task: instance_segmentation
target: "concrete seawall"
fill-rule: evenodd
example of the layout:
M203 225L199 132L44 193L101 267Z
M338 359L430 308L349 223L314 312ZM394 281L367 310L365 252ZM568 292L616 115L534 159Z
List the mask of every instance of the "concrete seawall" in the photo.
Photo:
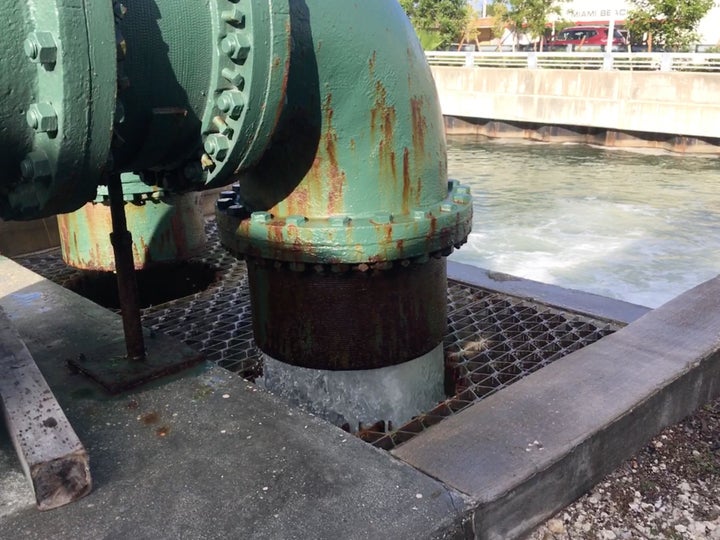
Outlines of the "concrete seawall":
M631 147L655 147L684 152L720 153L720 73L638 71L563 70L432 66L444 116L463 120L446 122L449 133L474 133L499 137L521 137L551 141L572 141Z

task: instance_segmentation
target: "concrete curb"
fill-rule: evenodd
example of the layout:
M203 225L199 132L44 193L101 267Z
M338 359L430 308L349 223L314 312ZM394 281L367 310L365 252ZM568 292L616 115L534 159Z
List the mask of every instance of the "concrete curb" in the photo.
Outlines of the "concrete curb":
M392 452L397 457L472 498L474 531L478 538L497 539L517 538L577 498L665 427L671 425L720 394L720 314L716 300L720 295L720 278L715 278L685 293L610 336L565 357L415 437Z
M527 299L565 310L601 319L628 324L649 312L650 308L582 291L570 289L521 278L507 274L492 271L453 261L448 261L448 279Z

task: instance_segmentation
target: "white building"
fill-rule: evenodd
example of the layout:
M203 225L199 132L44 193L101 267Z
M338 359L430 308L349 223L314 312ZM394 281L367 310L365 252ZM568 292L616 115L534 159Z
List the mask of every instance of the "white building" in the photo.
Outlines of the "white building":
M586 23L608 24L612 18L618 23L622 23L633 6L631 2L624 0L571 0L561 4L562 13L561 18L574 22L588 24ZM720 1L715 1L710 11L701 22L698 28L700 36L700 43L711 45L720 45Z

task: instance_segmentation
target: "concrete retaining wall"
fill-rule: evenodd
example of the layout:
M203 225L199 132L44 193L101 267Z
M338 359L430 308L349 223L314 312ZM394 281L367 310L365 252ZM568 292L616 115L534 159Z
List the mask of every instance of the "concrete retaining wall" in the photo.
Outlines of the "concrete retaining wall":
M582 126L586 132L605 130L637 134L648 133L657 135L694 137L720 146L720 73L633 71L562 70L433 66L433 71L444 115L533 126Z

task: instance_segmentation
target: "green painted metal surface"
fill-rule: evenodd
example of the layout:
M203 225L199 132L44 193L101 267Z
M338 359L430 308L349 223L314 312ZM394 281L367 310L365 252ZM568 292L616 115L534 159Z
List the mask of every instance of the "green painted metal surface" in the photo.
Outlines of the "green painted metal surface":
M115 99L116 60L112 5L111 1L53 0L3 0L2 4L3 28L0 37L3 59L0 82L0 215L3 219L30 219L75 209L94 197L96 188L107 161L111 140Z
M398 4L384 0L369 0L364 2L311 0L291 2L290 24L293 44L285 104L270 145L257 165L239 175L235 193L222 197L218 205L218 221L223 243L237 253L292 263L351 264L421 258L449 251L464 242L471 228L472 208L468 187L448 183L443 122L432 77L417 37Z
M118 142L113 151L117 166L122 170L142 171L147 182L178 189L199 189L224 185L231 182L234 172L255 163L268 144L284 100L290 47L288 0L267 0L263 1L211 0L203 3L193 0L125 0L126 13L118 25L127 46L120 68L118 99L124 112L122 121L116 127Z
M136 174L124 173L122 179L127 225L132 234L132 248L134 267L139 270L161 263L185 260L201 254L206 244L204 221L197 193L176 194L159 188L152 189L142 182ZM112 225L107 188L101 186L98 191L98 197L75 212L59 215L58 222L63 260L69 265L84 270L115 271L115 263L112 245L109 240Z
M290 49L288 0L248 2L235 0L125 0L122 5L116 0L0 0L7 24L0 38L4 61L0 79L0 168L0 219L31 219L75 210L93 198L106 173L138 172L146 184L177 192L202 189L231 183L234 174L258 160L268 144L284 104Z

